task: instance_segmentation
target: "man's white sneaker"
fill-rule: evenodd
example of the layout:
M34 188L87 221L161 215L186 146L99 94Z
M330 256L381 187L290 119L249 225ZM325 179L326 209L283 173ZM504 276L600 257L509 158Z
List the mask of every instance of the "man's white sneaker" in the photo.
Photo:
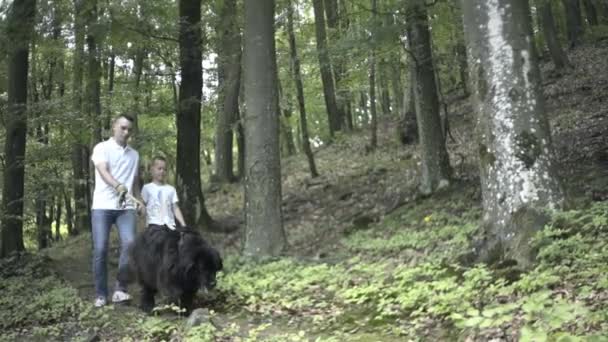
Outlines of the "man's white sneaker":
M94 307L98 307L97 308L105 306L107 303L106 299L103 297L97 297L94 302Z
M123 291L118 290L116 291L115 291L112 297L112 302L115 303L119 303L129 301L131 298L131 296L127 293Z

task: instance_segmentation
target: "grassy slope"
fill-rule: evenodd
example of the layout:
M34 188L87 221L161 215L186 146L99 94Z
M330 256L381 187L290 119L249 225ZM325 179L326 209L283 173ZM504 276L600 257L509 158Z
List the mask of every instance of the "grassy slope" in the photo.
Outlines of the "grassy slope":
M284 216L290 248L287 256L255 264L237 258L241 234L208 236L226 255L226 271L220 278L218 292L199 298L199 304L212 309L211 322L189 331L175 316L145 317L133 307L111 307L96 311L91 307L90 238L88 234L57 245L42 255L4 260L0 265L0 340L87 340L94 335L106 340L200 340L341 341L464 340L468 341L557 340L564 338L605 341L608 330L608 203L592 203L590 193L608 191L606 156L608 122L604 102L608 93L608 61L604 58L608 45L602 42L573 51L571 58L578 68L560 79L547 78L545 89L562 175L573 199L573 210L559 214L536 242L540 248L539 267L519 277L504 270L491 270L480 265L466 268L456 262L458 256L467 250L469 238L476 233L480 210L470 111L464 102L451 105L454 140L448 145L458 180L449 190L424 200L415 196L418 157L414 147L404 148L393 142L392 122L385 120L381 126L381 147L375 154L365 154L366 134L346 136L316 154L322 178L310 180L302 156L284 161ZM208 206L214 215L239 214L243 194L238 186L227 186L208 196ZM110 260L117 258L113 249Z

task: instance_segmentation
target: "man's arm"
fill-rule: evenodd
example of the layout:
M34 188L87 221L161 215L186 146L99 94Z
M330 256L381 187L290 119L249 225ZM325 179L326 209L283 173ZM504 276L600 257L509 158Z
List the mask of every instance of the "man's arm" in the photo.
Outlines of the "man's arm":
M119 183L111 174L109 170L107 162L97 162L99 163L95 163L95 167L98 171L99 172L102 179L109 185L115 189L120 185L120 181Z
M185 221L183 217L182 213L177 203L174 203L172 206L174 215L178 222L184 227L186 226Z

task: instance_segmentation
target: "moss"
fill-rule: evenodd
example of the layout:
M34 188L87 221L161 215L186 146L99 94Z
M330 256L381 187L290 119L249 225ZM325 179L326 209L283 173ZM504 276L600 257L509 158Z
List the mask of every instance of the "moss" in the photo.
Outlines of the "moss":
M516 211L513 215L507 231L514 234L512 238L505 241L506 246L505 253L507 257L517 261L518 266L522 269L527 270L533 266L539 249L531 244L533 238L549 221L551 217L544 212L535 208L523 207Z
M541 147L538 138L533 134L527 131L522 131L515 137L515 141L517 148L516 153L516 157L524 164L527 169L530 169L535 163L537 159L541 153Z

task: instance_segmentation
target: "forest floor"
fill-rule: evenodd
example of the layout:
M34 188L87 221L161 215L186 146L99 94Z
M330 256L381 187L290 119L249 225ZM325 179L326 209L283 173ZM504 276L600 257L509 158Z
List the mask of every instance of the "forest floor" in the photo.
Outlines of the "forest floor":
M191 328L186 319L165 311L153 316L144 316L134 305L93 308L90 236L86 234L64 241L41 253L16 256L0 261L0 340L151 341L481 341L608 340L608 144L608 40L597 39L569 53L574 69L560 76L553 72L549 63L543 65L544 92L562 179L571 199L571 209L557 214L535 243L539 243L538 267L522 275L478 265L465 267L458 262L478 228L481 211L472 109L467 100L452 101L449 107L452 136L447 142L455 179L449 188L427 199L417 195L420 157L415 146L403 146L396 140L396 119L386 116L381 119L378 150L367 153L368 131L340 135L334 143L315 152L320 177L311 180L302 154L283 160L283 217L289 248L284 256L256 263L239 258L243 229L227 234L205 234L222 253L226 265L218 280L218 290L198 296L196 305L205 308L201 324ZM216 216L242 216L243 194L240 184L206 188L207 208ZM115 232L109 259L112 275L115 271L118 253Z

